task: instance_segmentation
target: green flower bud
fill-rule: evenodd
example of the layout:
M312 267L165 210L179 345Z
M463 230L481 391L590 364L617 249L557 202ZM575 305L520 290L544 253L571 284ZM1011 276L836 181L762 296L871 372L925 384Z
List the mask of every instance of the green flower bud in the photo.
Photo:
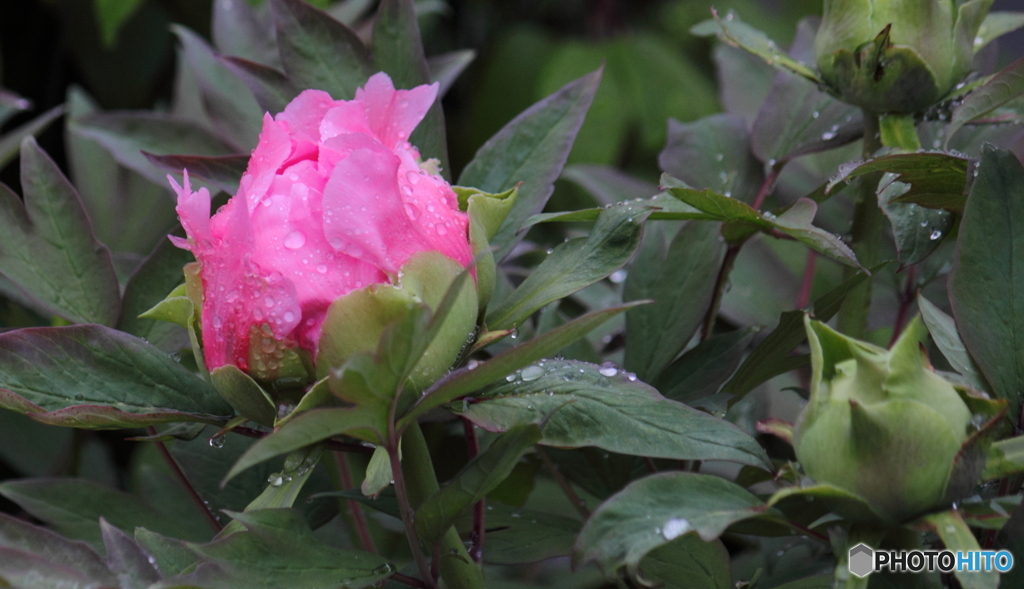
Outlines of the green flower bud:
M974 39L994 0L825 0L823 20L815 41L816 58L821 77L841 99L873 113L911 113L923 110L942 99L970 72L974 51Z
M864 498L880 516L895 524L947 502L947 492L957 457L971 433L972 412L955 387L933 371L921 346L928 333L919 318L911 322L891 350L849 338L816 321L805 318L812 359L811 398L795 426L794 450L806 474L821 483L829 484Z

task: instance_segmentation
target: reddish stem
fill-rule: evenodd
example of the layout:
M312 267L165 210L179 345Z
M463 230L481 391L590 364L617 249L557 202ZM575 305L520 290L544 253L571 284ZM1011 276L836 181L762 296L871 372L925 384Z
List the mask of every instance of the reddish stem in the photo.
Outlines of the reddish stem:
M358 502L352 499L348 499L347 504L363 549L372 553L376 553L376 549L369 528L366 516ZM344 452L334 452L335 459L341 479L342 485L346 490L354 489L355 487L350 467L347 456Z
M764 201L771 192L786 162L774 164L762 185L751 206L755 209L760 209Z
M216 533L220 533L223 528L207 504L202 498L191 483L165 445L162 441L156 441L155 443L161 455L175 476L186 490L192 500L196 505L204 517ZM147 428L149 435L154 436L159 435L154 425Z
M428 589L428 586L421 580L398 573L392 575L391 579L409 586L418 588L419 589Z
M474 505L473 522L473 531L471 535L471 546L469 552L472 559L481 564L486 525L486 500L482 499ZM471 460L479 454L480 447L474 424L469 419L462 418L468 453Z
M912 265L907 267L906 284L903 293L899 295L900 303L895 322L891 339L889 343L890 348L897 341L904 327L910 307L914 301L916 274L916 267Z
M800 289L797 297L796 304L796 309L803 309L809 304L812 291L816 264L817 254L816 250L808 250L803 276Z

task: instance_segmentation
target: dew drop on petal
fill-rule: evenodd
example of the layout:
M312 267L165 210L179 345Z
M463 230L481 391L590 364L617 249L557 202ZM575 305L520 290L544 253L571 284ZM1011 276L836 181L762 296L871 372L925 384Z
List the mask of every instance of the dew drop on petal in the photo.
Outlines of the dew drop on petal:
M413 171L409 171L406 175L407 179L410 184L414 184L418 183L420 178L418 173Z
M318 273L325 274L328 270L327 266L323 264L318 264L315 269Z
M415 204L411 203L404 203L404 209L407 215L411 220L415 220L419 218L420 214L419 208Z
M435 223L435 228L438 234L443 236L447 234L448 230L444 223L437 223L436 225Z
M295 318L294 313L290 311L288 311L283 314L283 320L288 323L292 322Z
M301 231L292 231L284 238L284 245L286 248L295 250L301 248L306 242L306 236Z

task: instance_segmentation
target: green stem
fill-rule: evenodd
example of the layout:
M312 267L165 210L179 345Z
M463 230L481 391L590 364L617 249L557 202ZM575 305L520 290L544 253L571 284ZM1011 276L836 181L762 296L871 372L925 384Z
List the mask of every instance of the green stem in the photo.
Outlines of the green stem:
M868 268L877 265L881 257L883 229L887 220L877 202L876 189L881 178L881 172L862 176L859 186L859 199L856 205L851 232L852 241L851 245L861 266ZM872 280L865 280L850 291L839 313L838 324L839 331L851 337L865 339L868 329L868 320L872 291ZM864 125L863 154L865 159L872 157L875 152L882 147L878 116L864 111ZM858 272L857 268L846 266L844 270L844 279L849 278Z
M406 490L411 507L416 508L428 497L438 491L439 487L426 441L417 422L412 422L403 433L401 441L402 453L401 469L404 476ZM439 566L440 575L449 589L485 589L482 569L471 558L459 534L454 527L448 530L440 541L441 556Z

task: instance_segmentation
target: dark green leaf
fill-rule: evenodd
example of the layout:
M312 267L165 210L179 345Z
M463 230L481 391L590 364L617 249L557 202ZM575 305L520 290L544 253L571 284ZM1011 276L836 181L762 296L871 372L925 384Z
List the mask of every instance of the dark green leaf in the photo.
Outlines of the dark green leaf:
M235 194L238 190L238 186L242 175L246 170L250 157L242 155L212 156L169 155L154 155L144 151L143 155L155 165L176 175L187 169L190 177L198 178L205 181L229 194Z
M111 586L116 585L116 580L98 554L91 548L82 542L69 540L51 531L0 513L0 550L15 550L27 555L32 555L52 566L54 572L65 571L83 579L82 587L91 582ZM13 566L9 571L5 565L12 564L0 553L0 575L16 583L21 579L11 574L16 573ZM17 572L28 575L46 574L48 567L40 567Z
M438 491L424 500L415 513L416 533L425 544L432 545L454 524L456 519L463 511L482 499L508 476L523 454L541 439L541 431L536 425L528 424L511 428L491 444L488 449L471 460L468 465Z
M762 448L748 435L731 423L665 398L651 387L637 380L635 375L611 367L564 360L548 360L512 373L503 381L486 389L473 403L464 404L461 415L490 431L508 431L514 427L532 423L539 424L548 419L540 444L566 448L593 446L617 453L671 459L696 460L722 460L763 467L770 464Z
M977 52L993 40L1007 33L1011 32L1024 26L1024 12L998 11L994 11L987 14L979 29L975 40L974 51Z
M497 381L512 372L545 357L552 355L585 335L608 320L636 304L628 304L590 313L580 317L533 339L517 347L502 353L484 362L452 372L424 392L419 402L399 421L399 429L430 410L450 402L459 397L467 395Z
M0 88L0 125L2 125L17 114L32 109L32 102L13 92L7 89Z
M742 397L762 383L778 375L809 364L809 355L789 356L790 352L804 340L805 334L802 311L790 311L782 314L778 326L761 341L722 389L723 392ZM815 301L812 308L816 319L827 322L838 310L847 293L853 288L869 277L869 273L862 270L853 275L838 286ZM874 273L880 266L872 269Z
M518 233L525 220L530 216L541 212L552 192L554 182L559 176L599 84L601 72L597 71L567 85L557 92L532 106L518 116L484 144L459 176L458 185L476 187L484 192L497 194L510 189L520 183L517 200L499 232L491 241L491 245L497 247L496 260L502 260L522 238Z
M922 153L886 155L861 163L853 163L840 166L839 175L831 179L825 191L830 193L840 182L847 182L857 177L876 172L888 172L896 174L896 181L912 186L909 190L892 201L894 202L911 203L930 208L940 208L958 212L963 209L968 187L968 173L970 169L970 161L965 157L942 153Z
M689 222L682 227L667 247L661 227L653 228L632 265L623 290L623 299L627 301L647 299L654 300L653 304L631 310L626 316L626 337L625 368L635 372L644 382L653 382L661 372L683 349L699 327L710 304L726 248L716 223Z
M216 0L213 2L212 37L219 54L233 56L270 67L280 69L281 65L280 55L277 47L275 27L269 4L265 3L255 6L247 2L241 3L230 0Z
M731 11L722 19L712 7L713 20L705 21L693 27L690 32L698 36L706 36L717 35L722 41L745 50L760 57L767 63L781 70L790 72L799 75L816 84L823 83L814 70L784 53L779 48L766 34L741 21L737 15Z
M44 423L98 429L130 427L176 421L201 421L217 423L233 412L208 384L162 352L141 340L121 332L97 325L23 329L0 334L0 364L5 368L0 373L0 406L25 413Z
M233 587L244 587L256 589L286 587L290 589L318 589L326 587L348 587L354 589L368 587L390 576L397 569L381 557L367 552L339 550L322 543L316 539L299 513L289 509L265 509L241 513L231 512L231 516L248 530L236 533L204 545L189 545L191 549L216 567L200 567L193 573L180 577L175 581L193 583L203 586L207 583L227 583Z
M1024 168L1013 153L987 144L984 149L977 176L968 198L960 228L955 260L949 277L949 290L953 313L960 335L996 397L1010 400L1010 415L1016 415L1024 385L1024 201L1018 196L1024 193Z
M684 536L651 551L641 562L642 577L669 589L734 589L728 552L720 541L705 542L700 537L693 535Z
M96 240L77 193L55 164L38 146L30 136L22 143L21 178L25 198L24 202L5 186L0 185L0 226L4 235L0 250L0 271L51 312L76 322L112 325L116 323L120 308L120 293L109 251Z
M972 383L974 388L980 391L988 390L980 370L968 352L957 330L954 319L945 313L918 293L917 300L922 319L927 327L936 345L953 368Z
M122 313L117 325L119 330L144 339L165 352L173 352L189 345L188 335L181 327L172 323L139 318L138 316L151 309L166 297L169 292L184 282L183 266L195 260L191 253L175 246L165 238L130 277L125 288L122 306Z
M649 209L625 205L608 209L599 216L589 236L585 238L576 238L557 246L539 266L533 270L523 283L505 299L491 309L485 322L489 330L511 329L523 323L536 311L549 303L574 293L608 276L627 262L639 246L643 224L649 213Z
M247 374L234 365L227 364L210 371L210 378L213 385L221 396L242 416L268 427L273 426L277 416L277 407L268 393Z
M947 145L954 134L965 124L983 117L1013 99L1024 94L1024 57L1009 65L980 86L972 90L954 110L946 130L946 141Z
M155 155L182 154L209 156L231 155L238 151L196 123L165 114L153 112L115 112L94 114L82 118L78 121L80 134L94 140L105 148L121 164L139 173L153 182L162 186L166 185L166 173L150 162L142 151Z
M586 523L576 543L574 560L578 563L595 562L609 573L625 566L634 574L643 557L651 551L690 532L695 532L706 542L714 541L730 524L761 515L767 508L764 503L744 489L726 480L714 476L683 472L672 472L654 475L633 483L601 505Z
M180 25L172 25L172 30L178 38L184 49L184 57L195 74L202 95L204 107L220 137L230 142L235 148L236 153L248 152L256 146L262 126L262 113L247 85L224 64L220 61L206 42L194 32Z
M284 110L289 102L298 95L299 91L286 75L274 68L240 58L234 57L221 57L222 62L238 76L249 88L257 103L264 112L276 115Z
M736 371L750 342L760 328L752 327L733 331L707 339L685 353L663 371L655 384L656 388L668 398L681 402L691 404L695 401L715 394Z
M140 527L135 529L135 539L155 560L155 565L161 574L167 577L180 574L200 560L198 556L190 550L183 541L166 537L162 535Z
M963 553L981 550L978 540L961 515L956 509L927 515L918 520L928 529L938 535L946 549L958 553ZM1000 574L992 570L986 571L974 571L956 572L956 577L964 589L996 589L999 585Z
M1024 436L1018 436L994 442L989 448L982 480L995 480L1019 472L1024 472Z
M0 431L4 432L4 442L0 446L0 460L23 476L45 476L51 473L52 467L66 456L75 432L69 428L51 426L39 423L24 415L10 411L0 410Z
M161 580L161 576L153 563L149 561L150 555L133 539L120 530L101 518L100 527L110 569L119 579L121 589L144 589Z
M465 69L476 58L476 52L470 49L466 49L442 54L427 59L428 68L430 73L430 81L439 83L438 99L441 100Z
M584 447L570 450L555 448L546 448L546 452L563 475L575 484L599 500L603 500L617 492L630 482L650 474L650 469L644 460L632 455L613 453L597 447ZM760 472L764 472L761 468L745 467Z
M512 507L488 500L486 515L487 532L485 548L483 554L484 562L488 564L520 565L537 562L551 558L571 555L574 543L582 522L567 517Z
M600 205L609 205L635 199L646 199L660 192L655 184L633 177L626 173L611 167L587 164L573 164L565 167L560 179L570 181L587 191Z
M213 534L201 519L185 521L165 515L134 496L82 479L55 479L24 479L0 483L0 494L20 506L34 517L46 523L63 535L75 539L80 539L98 546L102 540L100 517L122 530L132 530L139 525L170 536L199 541L209 538Z
M744 202L753 201L763 181L762 165L750 151L750 136L746 121L738 115L717 114L689 123L681 123L673 119L669 120L667 144L659 155L658 162L662 171L682 180L691 187L712 190Z
M898 256L902 267L920 262L933 252L942 242L942 238L952 229L954 221L953 216L949 211L938 209L929 209L916 204L894 201L911 189L910 185L892 181L893 175L887 173L883 178L883 183L890 181L878 192L879 204L891 223Z
M143 2L139 0L96 0L93 4L95 17L99 28L100 35L106 48L111 48L116 45L119 31L123 25L135 12Z
M371 72L368 52L354 32L322 11L301 0L270 0L276 24L277 38L284 70L293 83L300 88L313 88L326 91L336 100L354 98L356 89L367 80Z
M355 436L378 444L386 431L386 426L380 413L374 406L359 406L352 408L334 408L313 410L296 417L273 433L261 439L242 455L224 478L223 485L248 468L277 456L298 450L334 436L343 435Z
M778 72L754 123L752 133L752 150L761 160L769 163L785 161L798 156L836 148L859 138L863 133L863 121L860 109L836 99L808 80L788 72ZM798 26L796 39L790 53L794 58L807 62L813 61L813 44L817 28L816 19L802 19Z
M383 0L379 6L372 34L372 51L374 68L389 74L396 88L408 89L431 82L429 69L421 40L414 0ZM418 148L423 158L435 158L439 160L443 175L450 180L450 176L444 115L439 96L408 140Z
M715 44L712 54L719 90L720 101L725 112L742 115L748 120L754 120L764 103L777 71L756 56L736 47L723 43Z

